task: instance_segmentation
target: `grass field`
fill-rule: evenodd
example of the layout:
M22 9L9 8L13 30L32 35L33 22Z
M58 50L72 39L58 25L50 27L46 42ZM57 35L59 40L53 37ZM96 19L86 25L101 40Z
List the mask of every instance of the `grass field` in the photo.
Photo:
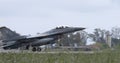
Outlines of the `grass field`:
M108 51L110 52L103 52L89 53L91 54L87 53L68 53L70 52L66 53L53 53L55 54L51 53L53 54L49 53L0 53L0 63L120 63L120 52Z

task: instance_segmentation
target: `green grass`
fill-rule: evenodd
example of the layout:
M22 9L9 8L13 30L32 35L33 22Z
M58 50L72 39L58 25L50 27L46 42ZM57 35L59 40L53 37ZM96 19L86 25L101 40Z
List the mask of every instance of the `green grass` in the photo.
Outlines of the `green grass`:
M49 53L40 53L42 54L38 53L0 53L0 63L119 63L120 61L120 52L108 51L110 52L98 52L90 54L82 53L68 53L70 52L66 53L57 53L53 54Z

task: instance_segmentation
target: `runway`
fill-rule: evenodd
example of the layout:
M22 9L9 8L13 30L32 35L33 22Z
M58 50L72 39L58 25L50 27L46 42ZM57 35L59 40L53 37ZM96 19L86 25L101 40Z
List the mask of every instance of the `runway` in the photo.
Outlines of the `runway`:
M35 53L44 54L49 53L47 54L52 54L65 53L71 53L75 54L82 53L89 54L93 54L95 52L93 51L42 51L38 52L38 51L35 52L27 50L4 50L0 49L0 53Z

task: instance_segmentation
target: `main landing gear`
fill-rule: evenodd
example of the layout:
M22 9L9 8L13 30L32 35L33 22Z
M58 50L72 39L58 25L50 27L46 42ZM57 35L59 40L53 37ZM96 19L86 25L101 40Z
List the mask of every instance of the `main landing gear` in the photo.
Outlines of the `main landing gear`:
M42 50L41 47L37 46L28 46L30 45L26 46L26 50L32 50L33 52L37 51L40 52Z
M33 47L32 50L33 52L38 51L39 53L42 49L39 47Z

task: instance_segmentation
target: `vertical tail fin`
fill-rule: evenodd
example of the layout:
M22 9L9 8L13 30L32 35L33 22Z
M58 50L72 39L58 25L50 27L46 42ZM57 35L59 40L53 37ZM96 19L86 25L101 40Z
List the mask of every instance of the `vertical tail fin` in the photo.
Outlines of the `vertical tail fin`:
M0 30L0 40L7 40L17 37L21 36L19 34L13 31L6 27L1 27Z

